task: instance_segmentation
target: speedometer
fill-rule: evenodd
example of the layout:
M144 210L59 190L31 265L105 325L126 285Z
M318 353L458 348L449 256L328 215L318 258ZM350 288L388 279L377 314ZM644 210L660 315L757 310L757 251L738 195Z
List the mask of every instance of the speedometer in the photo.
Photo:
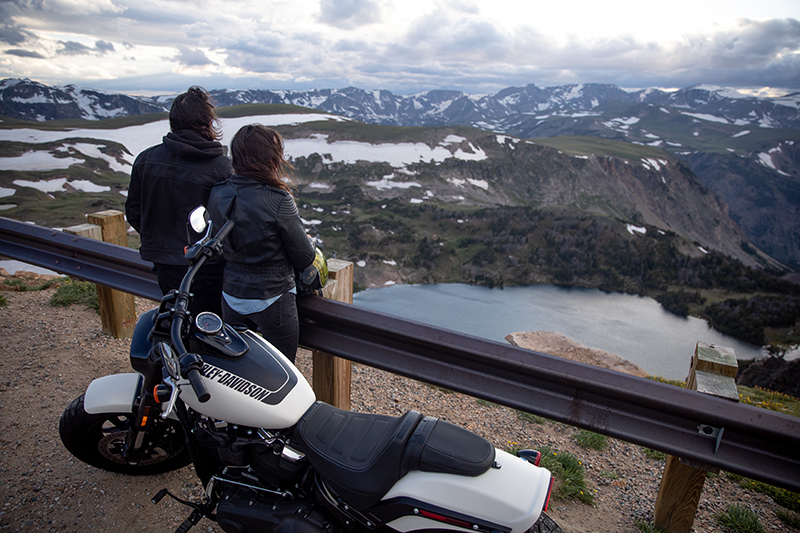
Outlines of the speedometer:
M196 316L195 323L196 326L199 331L208 335L213 335L220 331L223 325L223 321L219 316L212 312L201 312Z

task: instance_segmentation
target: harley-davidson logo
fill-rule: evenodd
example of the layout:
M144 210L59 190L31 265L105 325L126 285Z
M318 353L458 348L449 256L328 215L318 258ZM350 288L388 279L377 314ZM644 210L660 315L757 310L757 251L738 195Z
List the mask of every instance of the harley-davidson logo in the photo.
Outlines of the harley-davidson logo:
M218 383L250 397L258 401L262 401L274 392L241 377L204 362L203 371L204 378Z

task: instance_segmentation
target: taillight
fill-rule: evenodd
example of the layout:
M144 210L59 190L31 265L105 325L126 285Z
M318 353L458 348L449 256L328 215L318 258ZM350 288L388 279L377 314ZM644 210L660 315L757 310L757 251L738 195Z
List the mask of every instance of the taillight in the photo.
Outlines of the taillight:
M539 466L542 456L541 452L534 450L521 450L517 452L517 456L522 458L535 466Z
M551 474L547 494L543 508L543 512L545 512L548 510L549 502L553 485L554 478L553 480L553 478Z

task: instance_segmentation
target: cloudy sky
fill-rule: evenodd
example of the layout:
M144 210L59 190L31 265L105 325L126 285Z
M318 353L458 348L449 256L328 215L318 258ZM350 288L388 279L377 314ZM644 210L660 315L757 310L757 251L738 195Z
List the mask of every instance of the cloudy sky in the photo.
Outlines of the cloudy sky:
M704 82L764 95L800 91L800 0L672 0L655 3L638 0L444 0L0 0L0 78L29 78L50 85L72 85L127 93L151 95L179 92L196 83L210 89L228 88L295 89L357 87L409 94L432 89L456 89L472 94L494 93L503 88L533 83L541 87L584 82L611 83L624 88L681 88Z

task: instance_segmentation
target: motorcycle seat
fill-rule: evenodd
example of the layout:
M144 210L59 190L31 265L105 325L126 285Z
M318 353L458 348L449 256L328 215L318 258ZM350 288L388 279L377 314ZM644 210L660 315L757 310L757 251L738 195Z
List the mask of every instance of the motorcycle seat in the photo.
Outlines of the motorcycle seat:
M332 490L352 507L359 510L367 509L379 501L398 480L411 470L417 470L476 476L486 471L494 461L494 447L485 439L461 428L432 417L423 417L419 412L411 410L399 417L345 411L317 401L303 416L297 424L295 435L308 459Z

